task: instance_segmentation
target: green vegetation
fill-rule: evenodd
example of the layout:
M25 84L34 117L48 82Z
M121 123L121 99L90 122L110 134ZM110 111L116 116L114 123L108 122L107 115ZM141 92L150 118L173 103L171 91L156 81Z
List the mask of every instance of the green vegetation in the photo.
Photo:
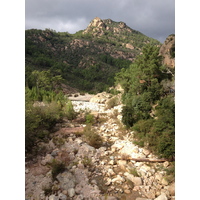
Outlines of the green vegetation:
M91 114L91 113L86 113L85 118L86 125L87 124L94 124L95 120L94 115Z
M25 90L25 147L26 153L30 153L37 152L38 145L37 144L41 141L47 141L50 136L50 131L54 128L55 124L62 121L63 117L67 117L70 120L75 118L76 114L74 111L70 101L67 99L58 86L61 84L62 78L59 76L54 76L48 71L39 71L35 70L27 75L32 86L29 83Z
M84 135L87 142L87 143L95 148L100 148L102 145L103 141L100 135L92 130L92 128L91 124L88 124L84 129L83 135Z
M52 172L51 170L52 176L52 180L55 181L56 180L56 176L60 173L64 172L65 168L65 163L61 161L58 161L54 159L52 163L51 162Z
M155 46L148 44L143 48L143 52L128 69L122 69L120 73L117 74L116 79L118 83L120 83L124 90L122 98L124 105L122 113L123 117L122 122L128 127L134 130L134 135L136 139L136 143L141 146L148 146L153 152L162 157L170 159L174 159L175 153L175 114L174 93L170 93L170 90L166 90L161 83L169 83L173 81L173 78L161 64L162 58L158 54L160 49Z
M116 73L123 68L128 68L131 63L130 59L132 59L141 52L141 48L148 42L152 42L157 45L161 44L158 41L148 37L137 31L132 30L129 28L128 30L124 29L119 33L114 33L113 28L117 27L122 23L114 22L110 24L105 19L105 23L113 30L107 30L104 28L101 30L105 33L100 36L93 36L93 30L84 35L82 30L74 34L70 34L66 32L57 32L51 29L39 30L36 29L26 30L25 35L26 81L26 85L31 88L32 86L32 81L29 76L34 70L43 71L48 71L53 76L59 76L63 78L63 83L80 90L93 93L105 91L109 87L114 85L114 78ZM128 43L134 46L134 49L129 49L124 45Z
M139 175L136 169L137 168L131 168L129 171L129 173L136 177L139 177Z
M113 97L107 101L106 106L107 109L110 109L114 107L115 106L119 105L119 98L116 96Z

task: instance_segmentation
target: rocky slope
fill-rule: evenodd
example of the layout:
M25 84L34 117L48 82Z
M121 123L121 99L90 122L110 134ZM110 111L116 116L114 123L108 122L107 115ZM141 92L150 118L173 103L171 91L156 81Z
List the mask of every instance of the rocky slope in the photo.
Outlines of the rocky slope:
M43 30L32 29L30 30L26 30L25 38L26 56L25 54L26 64L26 81L30 86L32 81L28 79L28 72L35 70L50 70L54 74L61 74L64 79L66 84L70 86L87 92L92 90L96 92L105 91L105 88L109 86L113 86L115 73L119 72L121 68L127 68L141 52L143 46L151 41L155 45L161 45L160 42L128 27L124 22L116 22L109 19L103 20L97 17L98 18L93 19L86 29L78 32L74 34L70 34L66 32L57 32L49 29Z
M91 98L90 102L80 101L72 101L76 111L83 111L79 118L73 122L66 121L66 123L58 124L59 130L53 134L52 139L46 143L41 143L40 147L41 155L31 161L26 161L26 200L38 199L53 200L66 200L71 199L75 200L86 199L96 200L101 199L115 200L119 199L130 200L171 200L175 199L174 181L171 183L166 171L171 169L171 163L167 161L161 163L141 162L134 161L129 158L157 158L147 149L141 148L133 144L132 132L126 130L121 123L121 104L110 109L106 109L111 95L104 93ZM83 116L85 111L95 113L95 123L90 127L84 123ZM58 169L55 175L55 162L59 163L64 163L64 167L61 172ZM98 148L96 141L91 141L94 135L99 139ZM86 137L88 133L90 137Z

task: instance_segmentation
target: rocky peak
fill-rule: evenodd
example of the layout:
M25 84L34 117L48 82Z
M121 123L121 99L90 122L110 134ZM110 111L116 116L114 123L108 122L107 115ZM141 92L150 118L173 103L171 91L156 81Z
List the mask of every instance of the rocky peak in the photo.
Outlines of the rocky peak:
M175 35L169 35L166 39L164 43L161 47L159 53L162 57L163 55L163 64L168 66L169 67L174 68L175 66Z
M88 33L92 33L94 37L95 36L100 36L105 34L105 31L110 31L114 33L121 33L122 30L126 29L126 31L131 32L132 32L131 28L130 28L125 24L127 23L121 22L117 22L113 21L110 19L105 19L103 20L98 17L95 17L90 23L87 28L83 33L84 34Z
M105 27L105 25L103 21L103 19L102 21L99 17L95 17L90 23L88 27Z
M102 29L106 27L105 23L98 17L95 17L90 23L87 28L83 33L84 34L91 32L94 34L92 35L98 35L96 34L100 35L98 34L102 35L103 33Z

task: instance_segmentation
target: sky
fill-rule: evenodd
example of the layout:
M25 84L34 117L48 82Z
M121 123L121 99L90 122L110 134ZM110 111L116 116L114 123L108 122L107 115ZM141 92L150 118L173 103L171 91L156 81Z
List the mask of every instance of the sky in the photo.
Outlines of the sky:
M121 21L126 23L129 27L135 30L139 31L147 36L158 40L163 43L169 34L175 34L175 0L25 0L25 29L30 29L34 28L43 30L47 28L53 29L58 32L65 32L74 33L80 30L85 30L93 18L97 17L104 19L111 19L117 22Z

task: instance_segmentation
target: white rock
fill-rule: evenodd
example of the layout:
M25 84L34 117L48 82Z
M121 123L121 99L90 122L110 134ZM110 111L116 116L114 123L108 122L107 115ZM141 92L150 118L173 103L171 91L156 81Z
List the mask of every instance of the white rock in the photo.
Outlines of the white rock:
M131 174L130 174L127 172L125 172L124 175L131 181L136 185L134 186L138 186L142 185L142 179L139 177L135 177Z
M125 182L125 179L119 175L117 175L117 177L113 179L112 180L113 183L116 183L114 182L121 184L123 182Z
M55 196L56 195L51 195L50 197L49 195L49 200L59 200L59 197Z
M108 176L112 176L115 175L115 171L114 173L113 169L108 169L107 174Z
M169 162L167 161L166 160L163 164L163 165L165 168L169 166Z
M65 194L61 193L58 195L59 199L60 200L67 200L67 196Z
M51 154L47 154L43 160L41 162L42 165L46 165L47 163L51 163L52 162L54 158Z
M69 197L73 197L75 195L75 191L74 188L70 188L69 190L68 188L68 193Z
M112 183L112 179L108 178L106 183L104 184L108 186L109 185Z
M171 196L175 196L175 183L172 183L168 188L169 193Z
M127 161L125 160L118 160L117 164L118 164L121 169L125 170L127 165Z
M155 199L153 200L168 200L168 199L164 193L163 193Z
M162 185L166 185L165 186L169 184L167 180L164 178L163 178L161 182Z

